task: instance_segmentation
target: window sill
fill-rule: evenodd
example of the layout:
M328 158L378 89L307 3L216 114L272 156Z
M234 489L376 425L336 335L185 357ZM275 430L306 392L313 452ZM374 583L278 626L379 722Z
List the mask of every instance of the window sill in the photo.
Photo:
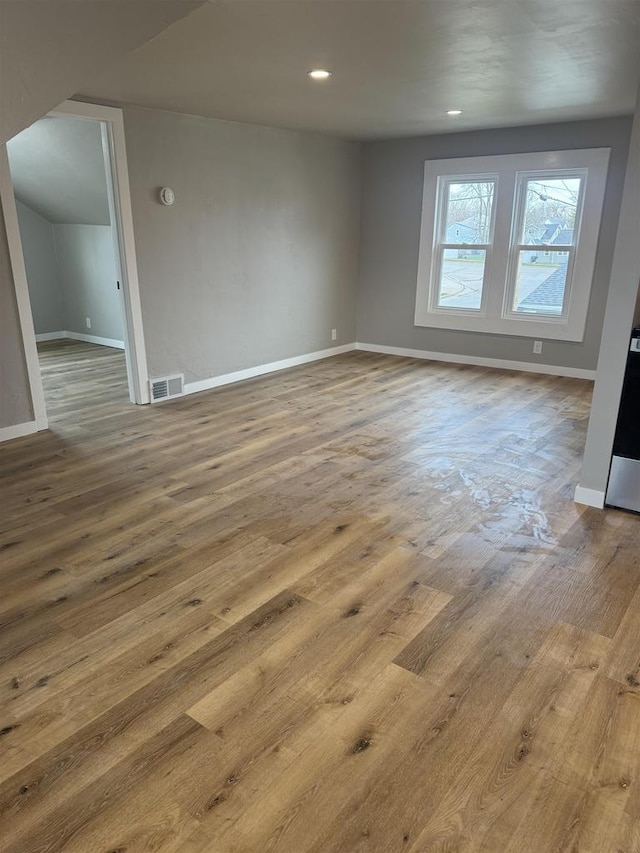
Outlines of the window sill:
M490 318L478 316L464 315L453 315L446 313L431 313L415 317L415 327L439 328L460 331L468 331L488 334L521 337L542 338L546 340L559 340L571 342L581 342L583 338L582 324L577 328L572 328L571 324L565 320L558 320L552 321L535 318L512 319L508 318Z

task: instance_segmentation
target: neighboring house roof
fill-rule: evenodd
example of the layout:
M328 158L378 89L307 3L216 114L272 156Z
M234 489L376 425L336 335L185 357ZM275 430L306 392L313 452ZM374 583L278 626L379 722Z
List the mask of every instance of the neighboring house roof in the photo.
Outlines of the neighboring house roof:
M477 229L478 216L471 216L466 219L459 222L463 225L466 227L474 230L478 230Z
M454 229L475 230L472 226L462 221L456 221L451 223L448 227L449 230Z
M519 304L519 308L528 308L544 307L561 309L563 303L567 272L568 258L539 285Z
M539 236L533 238L533 245L568 245L572 244L573 238L573 229L567 227L563 224L559 223L549 223L542 227L545 228ZM528 231L529 235L531 235L531 231Z
M560 229L560 223L551 223L546 225L546 227L543 233L540 238L540 242L543 244L553 242L555 237Z
M569 228L564 228L559 230L553 242L560 245L568 245L572 244L573 240L573 229Z

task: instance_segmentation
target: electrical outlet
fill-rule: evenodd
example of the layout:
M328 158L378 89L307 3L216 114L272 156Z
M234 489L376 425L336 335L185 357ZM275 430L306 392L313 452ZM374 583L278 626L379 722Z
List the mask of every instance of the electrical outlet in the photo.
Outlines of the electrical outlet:
M338 340L337 339L337 329L332 329L331 333L331 337L332 341Z
M85 318L86 328L90 329L91 327L91 319L88 317Z
M533 353L536 354L541 354L542 352L543 345L542 341L534 341L533 348Z

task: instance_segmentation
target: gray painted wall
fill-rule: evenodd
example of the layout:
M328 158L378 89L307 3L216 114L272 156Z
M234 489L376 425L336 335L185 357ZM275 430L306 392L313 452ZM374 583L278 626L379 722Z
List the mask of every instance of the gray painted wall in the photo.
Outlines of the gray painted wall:
M116 288L117 275L111 230L111 226L76 225L72 224L54 225L22 203L16 202L32 312L36 334L65 331L123 340L123 319L119 293ZM86 326L86 316L93 321L90 330Z
M630 335L635 315L638 320L638 285L640 277L640 93L639 89L626 175L620 220L611 274L611 280L603 330L603 342L600 353L580 483L583 488L604 492L607 484L617 417L622 389Z
M0 428L15 425L33 420L33 411L16 302L3 214L0 207Z
M63 330L123 341L123 319L119 293L115 286L118 276L116 269L111 226L79 225L68 224L53 226L60 279L64 296L65 312ZM86 328L85 317L91 318L91 328Z
M187 381L194 381L354 341L361 174L360 146L321 136L133 108L125 110L125 125L146 347L151 377L183 371ZM177 199L172 207L161 206L157 199L158 188L165 185L173 188ZM338 340L332 345L331 328L338 329Z
M462 133L365 144L364 151L362 222L358 306L358 341L383 345L579 368L594 369L597 361L623 185L631 122L630 118L612 119ZM414 317L424 161L428 159L476 156L591 147L611 147L611 157L590 307L584 341L580 343L545 341L542 356L532 356L532 339L418 327L414 326Z
M16 204L18 216L34 326L36 334L55 332L65 329L65 310L56 254L52 224L27 206L17 201Z
M0 143L4 142L91 81L99 72L199 6L199 1L181 0L159 3L154 0L139 0L99 4L70 2L66 0L48 0L35 3L0 3ZM9 261L3 214L0 209L0 428L34 420L16 304L13 277Z

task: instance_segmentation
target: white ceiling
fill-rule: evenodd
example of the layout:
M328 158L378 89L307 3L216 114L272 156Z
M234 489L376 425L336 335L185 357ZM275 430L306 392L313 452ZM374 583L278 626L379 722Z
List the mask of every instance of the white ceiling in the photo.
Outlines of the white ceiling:
M18 199L53 223L108 225L110 221L100 126L99 122L57 117L49 117L39 121L19 134L7 143L14 192Z
M119 62L81 94L113 102L133 104L219 118L322 132L358 140L624 114L633 110L640 72L640 0L353 0L234 0L207 4ZM327 82L312 82L305 74L312 67L328 67L334 74ZM453 119L444 114L449 107L463 109L463 115Z

